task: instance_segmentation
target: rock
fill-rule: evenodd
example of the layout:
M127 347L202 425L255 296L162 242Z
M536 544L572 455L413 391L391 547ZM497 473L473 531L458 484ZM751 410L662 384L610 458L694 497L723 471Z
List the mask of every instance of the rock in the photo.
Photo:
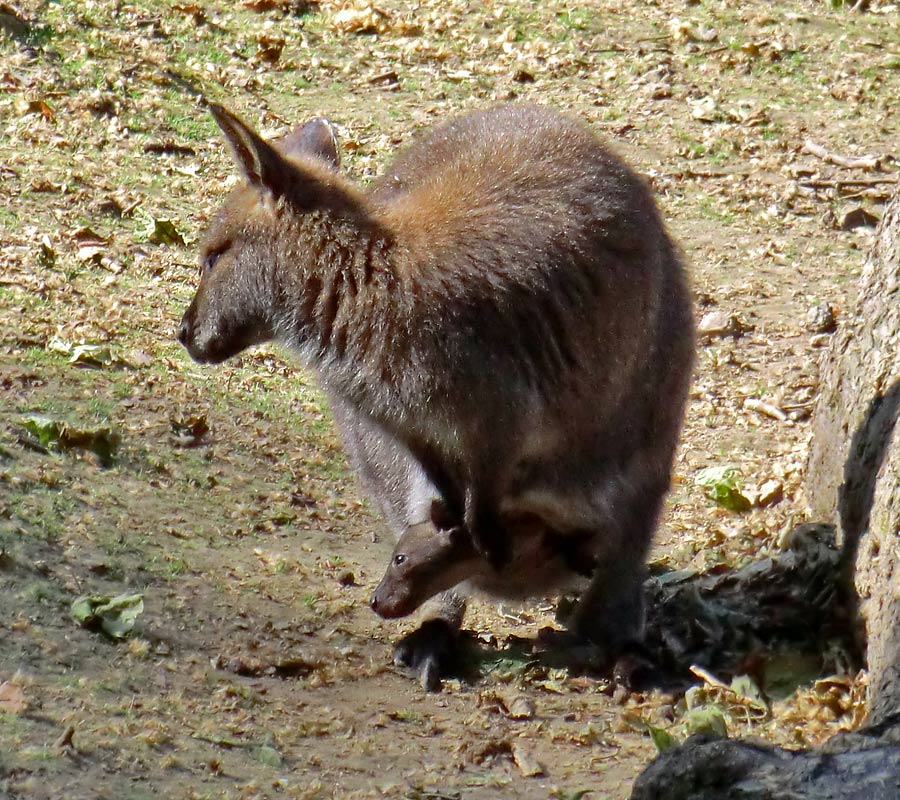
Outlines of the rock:
M779 502L783 499L783 485L780 481L772 480L768 480L758 488L756 500L756 505L763 507L773 505Z
M837 325L837 317L835 309L829 303L820 303L809 308L806 317L806 329L815 334L829 333L835 330Z
M717 338L723 338L729 336L738 337L749 328L733 313L718 310L709 312L702 317L697 327L697 332L700 339L708 341Z

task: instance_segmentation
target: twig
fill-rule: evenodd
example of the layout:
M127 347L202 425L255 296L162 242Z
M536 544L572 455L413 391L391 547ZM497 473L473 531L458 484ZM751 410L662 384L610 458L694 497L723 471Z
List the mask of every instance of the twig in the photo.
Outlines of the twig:
M887 177L883 178L849 178L834 180L802 180L797 182L802 186L812 188L840 188L843 186L857 185L864 186L872 186L898 183L897 177Z
M697 665L691 665L688 670L698 677L710 686L721 689L730 690L731 687L724 683L710 672L703 668Z
M823 160L847 168L877 169L881 167L882 156L862 156L858 157L844 156L830 152L825 148L808 139L804 141L803 150L822 159Z
M75 732L75 728L73 725L69 725L64 731L62 735L59 736L54 745L55 749L59 751L70 751L76 749L74 748L73 737Z
M790 423L791 421L785 412L776 406L754 398L746 398L743 404L746 409L755 411L769 417L785 423Z

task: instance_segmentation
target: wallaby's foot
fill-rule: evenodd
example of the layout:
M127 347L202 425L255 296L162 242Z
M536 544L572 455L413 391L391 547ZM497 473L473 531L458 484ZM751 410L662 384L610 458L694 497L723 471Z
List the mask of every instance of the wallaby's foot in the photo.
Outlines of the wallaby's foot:
M458 631L444 620L433 619L424 621L420 627L397 642L394 649L394 664L413 670L416 673L423 688L429 692L439 691L441 684L441 680L448 672L453 660Z
M620 652L615 661L612 668L612 676L614 684L630 691L643 691L659 680L660 669L658 665L649 654L646 648L638 643L632 643Z
M570 631L547 628L539 630L538 639L544 650L554 661L558 661L570 670L577 673L593 673L611 678L615 685L623 687L628 690L637 690L648 685L656 671L655 664L639 641L598 642Z
M546 627L540 630L537 637L540 647L554 662L558 661L570 670L580 674L586 672L604 674L609 672L615 660L615 653L607 646L569 631Z

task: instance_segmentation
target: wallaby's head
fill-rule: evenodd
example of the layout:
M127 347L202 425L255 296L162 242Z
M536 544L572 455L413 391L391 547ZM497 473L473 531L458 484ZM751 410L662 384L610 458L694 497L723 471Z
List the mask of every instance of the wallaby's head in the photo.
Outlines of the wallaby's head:
M250 346L275 337L279 304L283 291L283 269L302 268L303 262L315 259L323 244L298 234L306 219L331 213L346 213L353 200L336 174L339 158L332 126L322 117L300 126L278 142L269 144L238 118L219 105L211 104L209 108L222 131L244 181L234 190L206 232L200 255L201 275L199 288L181 323L177 337L196 361L218 363Z
M370 604L375 613L386 619L402 617L413 612L426 601L438 594L489 569L489 564L477 554L469 532L460 526L443 531L430 520L407 528L397 543L384 576L372 595Z

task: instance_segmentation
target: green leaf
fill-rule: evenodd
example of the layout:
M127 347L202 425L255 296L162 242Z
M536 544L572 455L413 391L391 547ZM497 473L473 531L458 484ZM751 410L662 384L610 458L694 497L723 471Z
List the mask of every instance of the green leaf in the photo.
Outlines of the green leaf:
M740 492L741 477L740 469L730 466L722 466L720 467L710 467L700 470L696 475L694 481L696 485L703 489L706 496L713 500L719 505L731 511L739 513L749 510L751 506L749 499Z
M64 422L40 415L28 415L22 420L23 427L36 437L40 445L46 449L80 449L95 452L103 466L111 466L121 440L118 433L108 428L88 429L79 429Z
M726 716L722 709L714 704L707 704L691 709L684 714L683 721L686 731L689 735L701 733L711 734L723 738L728 738Z
M267 745L262 745L256 752L256 758L261 763L271 767L278 768L282 766L283 760L279 752L272 747Z
M84 627L101 631L112 639L123 639L131 632L138 617L144 610L142 594L121 594L113 597L103 596L81 596L72 603L70 611L74 619Z
M768 711L768 705L764 696L760 688L754 679L747 675L739 675L734 678L731 683L731 689L737 695L749 706L761 711Z
M678 745L678 741L668 731L662 728L650 725L648 722L646 728L651 738L659 753L662 753Z
M185 243L183 238L171 220L154 218L152 230L149 232L148 237L151 242L155 244L165 244L170 245L175 244L184 245Z
M36 437L43 448L49 448L58 446L61 430L61 425L57 421L50 418L38 415L28 415L23 420L23 424L26 429Z

